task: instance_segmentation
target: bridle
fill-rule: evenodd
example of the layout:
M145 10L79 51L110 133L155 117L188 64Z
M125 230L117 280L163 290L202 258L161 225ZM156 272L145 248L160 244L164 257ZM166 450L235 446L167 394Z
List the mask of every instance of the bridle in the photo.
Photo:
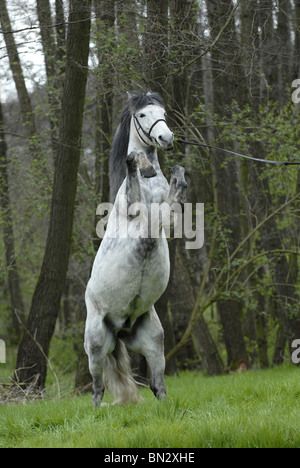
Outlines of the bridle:
M150 144L144 140L143 136L141 135L140 130L141 130L144 135L148 138L148 140L152 141L154 137L151 137L151 134L155 126L160 122L165 122L166 124L166 120L164 119L159 119L154 122L149 131L150 132L146 132L142 126L136 115L133 115L134 123L136 131L141 140L148 146L154 146L155 143Z
M186 140L181 138L176 138L177 143L194 146L207 148L213 150L217 150L231 155L237 157L245 159L254 161L260 163L270 164L280 166L280 165L287 166L293 166L300 165L300 161L279 161L257 158L237 152L205 143L195 142ZM145 145L150 147L155 146L155 141L153 141L154 137L151 136L152 131L159 122L163 122L167 124L165 119L157 119L152 125L148 132L143 128L136 114L133 114L133 119L136 131L138 135L141 140ZM148 140L148 142L143 138L142 133Z
M300 161L278 161L263 159L256 158L249 156L233 151L207 144L203 143L189 141L181 139L177 139L177 142L189 145L208 148L221 151L231 155L250 160L257 162L270 164L277 165L291 166L296 165L300 165ZM135 128L140 139L148 146L154 146L155 142L152 141L154 137L151 137L151 134L155 126L160 122L166 123L166 119L159 119L155 121L148 132L145 131L140 122L135 114L133 115ZM141 131L153 144L149 144L143 137L140 132Z

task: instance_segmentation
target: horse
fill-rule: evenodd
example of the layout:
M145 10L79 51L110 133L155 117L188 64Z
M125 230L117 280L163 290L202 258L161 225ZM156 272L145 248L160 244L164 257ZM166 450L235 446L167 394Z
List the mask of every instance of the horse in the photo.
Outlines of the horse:
M182 166L176 165L171 170L170 185L163 174L158 159L157 149L169 150L173 148L174 136L166 123L166 114L162 98L156 93L129 94L129 100L121 115L119 124L113 140L109 164L110 180L110 197L114 204L108 220L106 230L93 264L91 275L86 288L85 299L87 311L84 346L88 356L89 370L93 380L92 390L94 407L100 406L105 389L113 393L116 404L138 403L141 399L130 365L128 350L136 351L145 357L150 371L150 387L157 399L167 399L164 377L165 369L164 342L164 331L154 306L165 290L169 281L170 267L168 244L164 230L164 221L159 217L159 235L154 237L147 235L137 235L137 224L133 224L137 214L130 214L130 207L137 203L147 207L146 216L138 216L140 225L145 224L147 233L151 204L159 206L176 204L183 207L185 200L187 187ZM127 228L130 235L123 236L116 218L119 222L128 220ZM120 200L125 200L128 210L122 211Z

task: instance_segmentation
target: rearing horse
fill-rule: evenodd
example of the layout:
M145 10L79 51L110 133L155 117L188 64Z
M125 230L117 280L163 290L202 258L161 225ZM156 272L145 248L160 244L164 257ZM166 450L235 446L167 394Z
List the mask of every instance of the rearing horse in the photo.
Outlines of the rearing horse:
M180 166L176 166L171 170L170 186L162 173L158 160L157 148L170 149L173 145L174 136L167 125L163 101L159 95L151 93L138 95L130 95L128 104L122 113L119 126L113 141L110 162L110 174L111 198L115 203L109 218L106 231L95 259L90 279L88 283L85 296L87 311L85 338L85 347L89 360L89 367L93 380L93 398L95 406L100 406L105 388L113 393L117 403L139 402L140 396L131 371L127 349L135 351L145 356L150 369L150 386L157 399L167 398L164 380L165 361L164 352L164 332L154 306L167 287L170 270L169 252L163 222L160 217L159 234L153 238L136 234L136 225L132 223L127 224L130 235L124 236L115 220L121 221L123 216L128 216L127 221L133 221L134 215L125 215L120 209L120 198L125 199L129 209L134 203L143 203L151 213L151 204L184 204L187 185L184 176L184 169ZM144 220L147 232L150 214ZM143 225L143 217L139 215L139 222Z

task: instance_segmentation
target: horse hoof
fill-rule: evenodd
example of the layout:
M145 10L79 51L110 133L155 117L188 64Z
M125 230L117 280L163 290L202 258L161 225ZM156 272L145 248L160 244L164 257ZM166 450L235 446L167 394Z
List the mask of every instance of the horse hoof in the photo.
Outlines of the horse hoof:
M156 176L157 174L153 166L149 167L143 168L140 169L141 175L145 178L151 178Z
M137 152L133 151L131 153L127 155L126 160L127 165L132 165L133 163L136 167L137 165L137 163L135 159L136 155L136 153Z

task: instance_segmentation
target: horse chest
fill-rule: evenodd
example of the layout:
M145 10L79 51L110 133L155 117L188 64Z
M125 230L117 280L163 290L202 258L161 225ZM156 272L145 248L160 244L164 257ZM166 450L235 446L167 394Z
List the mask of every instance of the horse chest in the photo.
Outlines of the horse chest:
M143 297L151 297L151 295L156 295L160 296L166 287L169 279L169 254L166 240L164 243L159 242L155 239L142 239L137 249L137 255L140 256L141 261L140 278L140 295Z
M166 180L161 171L162 170L157 170L157 176L152 179L146 179L141 177L139 178L141 189L143 199L146 200L151 201L151 203L162 203L165 199L168 193L168 184Z
M118 323L124 320L129 316L134 320L140 315L149 309L158 299L164 291L167 285L170 271L168 246L166 239L127 239L124 243L123 248L119 246L111 251L109 255L101 255L96 259L90 285L102 311L115 319Z
M140 301L136 303L134 308L142 309L151 305L157 300L164 291L167 285L169 277L169 255L167 241L164 239L139 239L132 251L133 258L130 259L128 267L129 275L129 282L134 285L133 292L134 298L141 297ZM131 310L133 308L131 303Z

